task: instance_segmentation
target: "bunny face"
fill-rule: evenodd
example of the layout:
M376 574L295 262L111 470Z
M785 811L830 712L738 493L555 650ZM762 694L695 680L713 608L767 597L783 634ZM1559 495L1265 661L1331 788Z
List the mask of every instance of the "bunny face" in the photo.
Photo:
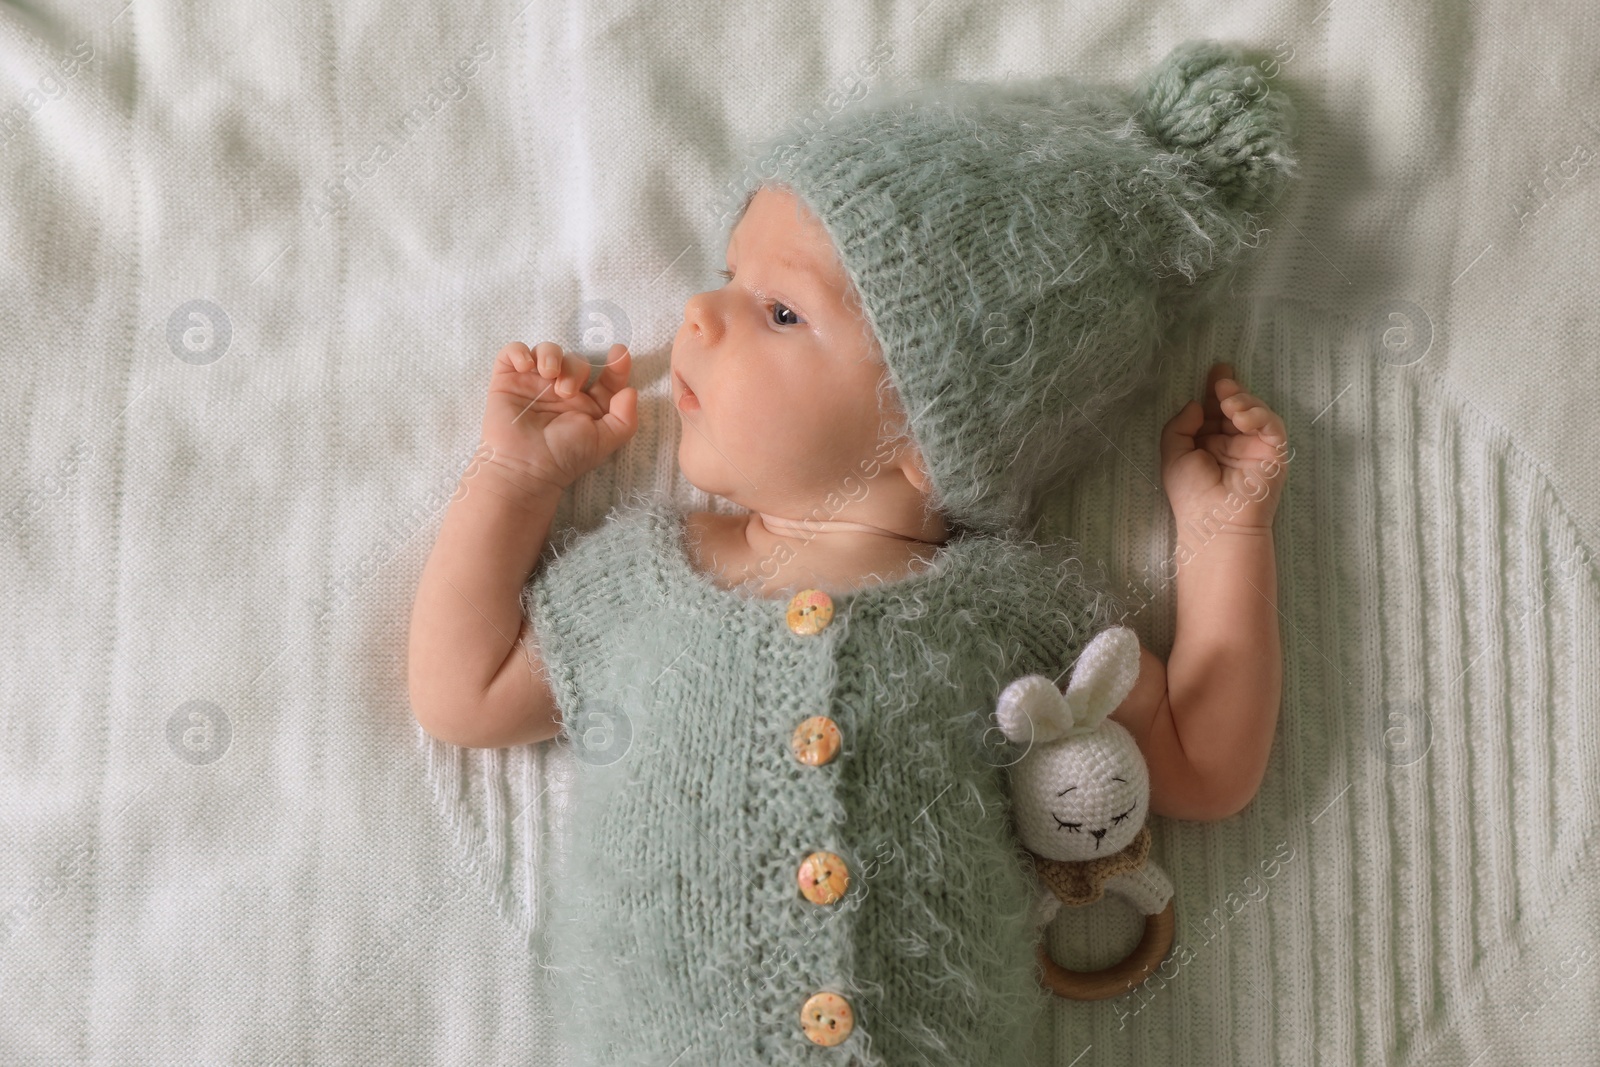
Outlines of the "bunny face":
M1080 651L1064 694L1045 676L1034 674L1016 679L1005 688L997 701L996 718L1006 738L1026 751L1010 770L1010 787L1014 818L1024 848L1048 859L1074 861L1094 859L1118 852L1132 842L1148 816L1149 779L1146 763L1130 732L1109 717L1136 684L1141 657L1139 640L1130 628L1116 625L1099 633Z
M1010 769L1010 786L1015 819L1021 843L1030 851L1048 859L1074 861L1093 859L1114 853L1129 845L1148 817L1149 783L1147 766L1130 733L1118 723L1107 719L1092 733L1034 747Z

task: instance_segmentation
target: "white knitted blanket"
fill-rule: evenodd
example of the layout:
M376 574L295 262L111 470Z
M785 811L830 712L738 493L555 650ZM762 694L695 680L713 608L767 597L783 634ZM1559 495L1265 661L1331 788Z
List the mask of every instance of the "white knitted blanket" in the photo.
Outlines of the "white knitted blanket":
M1142 4L761 5L469 2L429 16L389 4L63 2L0 11L0 340L7 355L0 407L0 1063L559 1063L536 953L540 874L561 836L568 753L548 746L479 753L432 743L410 721L403 675L409 603L456 479L472 455L491 359L503 341L554 339L599 356L614 339L634 349L644 425L633 443L571 493L557 521L589 527L628 489L667 486L687 508L718 507L678 480L665 361L686 295L715 283L718 195L742 149L789 115L827 112L868 82L1068 72L1124 83L1186 37L1255 41L1304 116L1304 172L1234 296L1169 363L1166 385L1112 427L1098 471L1052 506L1049 530L1076 536L1135 610L1128 621L1158 653L1170 651L1175 601L1160 573L1175 544L1157 473L1156 430L1222 359L1285 416L1297 452L1277 528L1286 689L1273 762L1249 810L1220 824L1153 823L1154 855L1176 886L1177 949L1161 975L1125 998L1056 1006L1039 1034L1057 1064L1594 1064L1600 1047L1600 862L1596 858L1600 477L1591 454L1600 395L1594 316L1600 25L1586 10L1514 5L1178 2L1151 20ZM1127 951L1136 919L1109 899L1056 920L1054 954L1087 967Z

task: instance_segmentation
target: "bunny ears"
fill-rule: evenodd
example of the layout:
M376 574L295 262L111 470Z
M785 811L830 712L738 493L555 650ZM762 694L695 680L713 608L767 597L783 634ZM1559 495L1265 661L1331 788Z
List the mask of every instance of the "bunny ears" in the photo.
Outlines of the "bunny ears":
M1129 627L1115 626L1100 633L1082 650L1072 669L1072 677L1064 694L1045 676L1034 674L1014 680L999 696L996 715L1002 732L1012 743L1045 743L1095 732L1107 716L1119 706L1136 683L1140 664L1140 645L1136 634Z

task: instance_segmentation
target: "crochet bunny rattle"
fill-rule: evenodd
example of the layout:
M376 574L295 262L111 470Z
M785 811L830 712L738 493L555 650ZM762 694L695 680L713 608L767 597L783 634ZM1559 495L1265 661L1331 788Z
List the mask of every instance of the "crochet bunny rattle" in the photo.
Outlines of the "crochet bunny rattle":
M1064 694L1046 677L1036 674L1015 679L999 696L996 716L1004 736L1027 750L1010 769L1011 800L1019 838L1032 857L1041 886L1033 921L1041 932L1038 954L1045 985L1061 997L1082 1000L1103 999L1123 993L1167 955L1174 932L1173 887L1164 872L1148 856L1152 837L1147 826L1149 783L1147 766L1130 732L1108 717L1133 688L1139 672L1139 642L1133 630L1118 625L1100 633L1081 651ZM1106 889L1123 898L1147 918L1141 943L1121 962L1096 972L1077 972L1061 967L1050 957L1041 933L1063 904L1079 906L1099 901Z

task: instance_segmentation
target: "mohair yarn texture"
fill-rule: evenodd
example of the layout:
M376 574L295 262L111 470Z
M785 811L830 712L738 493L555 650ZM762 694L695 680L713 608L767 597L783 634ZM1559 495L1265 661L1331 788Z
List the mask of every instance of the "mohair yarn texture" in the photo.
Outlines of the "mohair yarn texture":
M993 532L1029 533L1037 527L1039 499L1105 450L1103 425L1117 403L1146 382L1158 350L1231 274L1243 249L1259 243L1259 216L1275 201L1296 164L1289 153L1293 107L1237 50L1211 40L1179 45L1126 92L1061 77L993 83L942 83L905 91L882 87L813 128L769 139L733 187L735 218L761 184L784 184L804 200L828 231L884 355L913 439L928 465L934 505L953 522Z
M768 600L717 586L689 562L681 515L665 497L637 495L615 506L596 531L555 541L524 593L524 606L577 759L566 851L552 863L545 960L562 1037L580 1066L665 1064L1016 1067L1032 1064L1031 1033L1049 998L1038 983L1029 916L1036 892L1011 826L1003 775L1012 756L988 728L998 690L1021 674L1063 677L1089 638L1114 620L1113 600L1086 580L1072 541L1047 546L966 530L943 546L927 570L835 597L833 621L817 634L795 634L786 622L788 596ZM836 1047L814 1045L801 1028L801 1006L819 990L843 995L854 1011L855 1029ZM822 906L801 897L796 874L803 857L820 849L843 858L851 878L842 900ZM813 715L831 716L843 735L837 756L818 767L799 762L789 744L796 726Z

